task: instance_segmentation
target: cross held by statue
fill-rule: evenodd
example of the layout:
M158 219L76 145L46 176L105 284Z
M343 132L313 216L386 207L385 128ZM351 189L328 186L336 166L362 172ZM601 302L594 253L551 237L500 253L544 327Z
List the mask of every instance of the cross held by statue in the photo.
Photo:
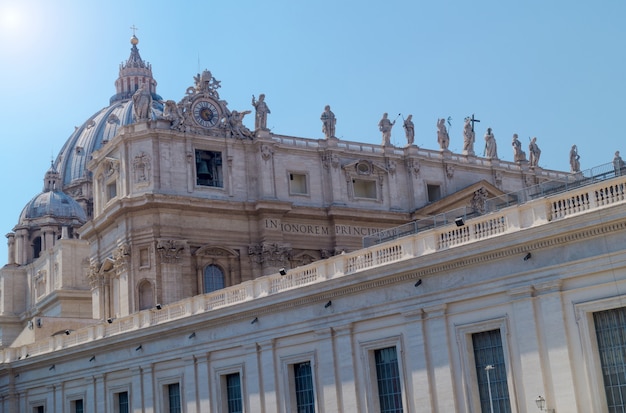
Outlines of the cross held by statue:
M480 120L476 119L475 120L475 116L473 113L470 119L470 120L472 127L472 132L474 132L474 123L476 122L480 122Z

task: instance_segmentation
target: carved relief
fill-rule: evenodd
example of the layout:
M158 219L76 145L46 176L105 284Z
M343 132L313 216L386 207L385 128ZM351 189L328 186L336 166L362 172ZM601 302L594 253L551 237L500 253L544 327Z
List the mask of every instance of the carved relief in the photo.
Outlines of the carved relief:
M482 187L475 191L472 198L470 202L470 206L472 210L477 212L481 214L485 213L487 209L487 201L488 193L485 188Z
M420 168L421 166L419 160L415 159L411 159L407 160L407 167L410 173L417 177L419 176Z
M134 178L136 183L149 182L150 180L151 161L151 157L144 152L142 152L135 156L133 162Z
M501 187L503 179L503 175L501 171L495 171L494 176L496 185Z
M160 239L157 243L157 251L162 262L167 263L179 263L181 259L187 248L187 242L183 240Z
M104 163L104 167L105 175L107 176L111 176L113 175L119 171L119 160L111 158L106 158Z
M87 278L92 289L97 287L103 283L103 278L99 271L100 265L97 261L91 259L87 273Z
M268 145L264 145L266 144L262 145L260 151L261 151L261 155L263 160L267 161L272 157L273 153L273 152L272 148Z
M449 179L452 179L454 175L454 171L455 171L454 165L449 164L447 165L446 166L446 174Z
M250 246L248 252L251 259L260 264L265 263L272 266L282 266L288 263L291 251L291 249L288 245L277 243L264 243Z
M392 160L389 160L387 163L387 168L389 172L391 175L395 175L397 166L396 161Z
M325 152L322 156L322 163L324 167L328 169L332 166L333 168L337 168L339 165L339 157L335 153L329 152Z
M117 274L118 274L127 270L130 259L130 246L126 243L122 243L124 244L119 245L117 249L113 252L112 256L114 263L114 267Z

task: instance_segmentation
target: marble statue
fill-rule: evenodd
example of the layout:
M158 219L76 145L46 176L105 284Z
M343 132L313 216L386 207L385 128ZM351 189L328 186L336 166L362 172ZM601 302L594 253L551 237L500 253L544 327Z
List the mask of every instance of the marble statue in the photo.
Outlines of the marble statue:
M530 167L538 167L539 159L540 159L541 151L536 143L537 139L536 137L533 137L529 145L529 161Z
M522 149L522 145L518 138L518 137L517 133L513 135L512 144L514 155L514 162L520 163L522 162L526 162L526 155L524 151Z
M249 110L240 112L233 110L228 117L228 123L233 134L234 135L241 138L252 138L253 134L248 128L244 126L242 122L245 115L251 113Z
M579 162L580 157L578 154L577 147L576 145L572 145L569 156L569 159L571 172L575 173L576 172L580 172L580 160Z
M322 122L322 131L327 139L335 137L335 131L336 119L334 114L331 110L329 105L326 105L323 113L322 113L320 118Z
M613 163L614 169L616 176L621 176L624 171L625 164L620 155L620 151L616 151L614 156Z
M404 120L403 127L405 129L405 133L408 146L413 145L414 141L414 124L412 120L412 114L409 114L407 118Z
M467 117L466 116L463 131L464 142L463 153L467 155L475 155L474 150L475 134L472 128L471 122L471 118Z
M175 101L171 100L167 100L163 102L164 106L163 114L160 118L170 121L172 124L171 129L177 129L181 123L183 119L183 117L178 106Z
M255 120L255 130L261 130L265 131L269 130L267 127L267 114L271 113L269 108L265 102L265 94L260 94L257 102L255 99L255 95L252 96L252 106L254 106L256 111Z
M442 151L447 150L448 150L449 142L449 137L446 126L445 125L445 119L442 118L438 120L437 125L437 139L439 144Z
M382 119L378 123L379 129L382 133L382 145L387 146L391 145L390 139L391 137L391 132L392 128L395 124L395 119L393 122L388 119L388 114L384 112Z
M487 131L484 138L485 140L485 147L484 154L486 158L493 159L498 159L497 150L497 144L493 133L491 128L487 128Z
M149 91L142 85L132 96L134 116L136 121L145 120L150 119L150 114L152 103L152 97Z

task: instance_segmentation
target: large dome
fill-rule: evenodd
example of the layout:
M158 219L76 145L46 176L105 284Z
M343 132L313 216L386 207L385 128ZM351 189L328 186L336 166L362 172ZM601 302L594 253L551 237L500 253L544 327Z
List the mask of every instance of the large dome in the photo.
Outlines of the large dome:
M76 128L62 148L55 162L55 166L61 175L61 183L62 189L68 191L74 196L89 196L83 193L78 193L77 189L82 182L91 181L91 177L86 167L91 158L91 154L102 147L109 140L118 134L120 128L135 122L132 96L141 86L150 92L153 101L151 113L151 118L155 119L163 113L162 98L156 92L156 82L152 75L151 65L142 60L137 47L139 41L134 35L131 39L131 53L127 61L120 64L119 77L115 82L116 94L111 97L109 106L102 109L86 120L82 126Z

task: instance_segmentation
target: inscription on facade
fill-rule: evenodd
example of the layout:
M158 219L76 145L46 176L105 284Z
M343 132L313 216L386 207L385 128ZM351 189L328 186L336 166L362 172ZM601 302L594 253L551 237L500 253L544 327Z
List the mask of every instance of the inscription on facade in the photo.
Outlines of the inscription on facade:
M366 236L376 234L384 230L376 228L350 225L336 225L332 227L326 225L291 223L282 223L281 220L268 218L269 219L265 219L265 229L270 230L276 230L285 233L312 235L326 236L331 235Z

